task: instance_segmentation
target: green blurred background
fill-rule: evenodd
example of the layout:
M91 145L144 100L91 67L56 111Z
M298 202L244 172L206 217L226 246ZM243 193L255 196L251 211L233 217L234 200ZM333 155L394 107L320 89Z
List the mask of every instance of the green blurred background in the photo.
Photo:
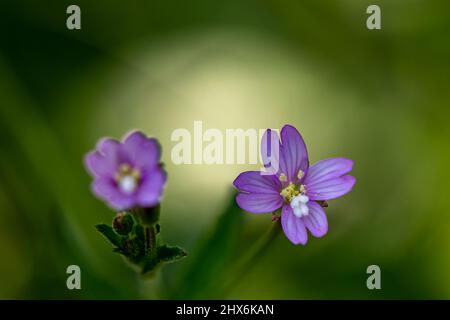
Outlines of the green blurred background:
M446 201L450 188L449 108L450 88L450 2L442 0L374 1L341 0L159 1L1 1L0 10L0 298L83 299L184 298L340 299L450 298L450 217ZM173 165L170 160L171 132L178 127L192 130L194 120L202 120L205 128L279 128L286 122L298 127L307 143L311 162L340 155L354 159L357 184L352 193L329 204L329 234L323 239L311 239L306 247L293 245L281 234L258 261L227 291L219 290L223 282L236 276L230 267L270 226L270 215L260 216L242 213L232 205L232 181L240 171L259 168L254 165ZM160 139L169 179L163 203L162 236L169 243L182 245L191 253L184 261L165 267L156 280L143 281L130 270L93 226L99 222L110 222L114 214L89 192L90 179L82 164L82 157L103 136L121 137L134 127ZM369 31L366 27L366 7L377 3L382 9L382 30ZM81 6L82 30L71 31L66 28L66 7L72 3ZM82 291L66 289L66 268L75 263L82 269ZM372 264L380 265L382 290L368 290L366 268Z

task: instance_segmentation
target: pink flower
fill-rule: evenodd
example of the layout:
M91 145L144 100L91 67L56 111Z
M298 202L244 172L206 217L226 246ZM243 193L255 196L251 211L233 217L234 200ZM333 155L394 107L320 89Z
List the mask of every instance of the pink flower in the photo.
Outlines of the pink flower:
M258 171L250 171L241 173L234 181L234 185L239 191L235 201L241 208L252 213L268 213L273 212L281 208L281 221L283 230L286 236L292 243L305 245L308 239L307 230L315 237L322 237L328 232L328 222L324 209L317 201L325 201L337 198L351 191L356 181L354 177L346 174L352 170L353 161L345 158L333 158L320 161L309 167L308 153L304 142L297 129L289 125L285 125L281 131L281 144L279 148L279 171L273 175L263 175ZM268 129L262 139L262 156L265 164L270 162L265 151L268 137L277 139L276 133Z
M108 138L101 139L98 143L96 149L85 156L85 166L94 179L92 186L93 192L100 198L107 202L110 207L118 211L130 209L136 207L142 207L144 208L156 206L160 201L166 181L166 173L162 168L160 162L160 148L156 139L148 138L141 132L136 131L127 135L122 142Z

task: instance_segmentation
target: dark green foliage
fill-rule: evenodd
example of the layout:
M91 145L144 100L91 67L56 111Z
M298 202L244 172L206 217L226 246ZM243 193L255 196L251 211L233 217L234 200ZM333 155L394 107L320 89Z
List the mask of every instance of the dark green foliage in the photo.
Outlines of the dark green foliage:
M125 237L122 236L115 232L113 228L111 226L104 224L100 224L96 226L96 229L101 233L115 246L119 248L123 247L125 243Z
M159 206L157 209L135 210L131 212L121 212L117 214L113 221L113 226L102 224L96 226L97 230L105 236L111 243L114 246L113 251L122 255L132 264L137 266L143 275L153 275L155 270L162 264L178 261L188 254L181 247L171 246L161 243L159 236L160 225L158 224L159 210Z
M171 263L169 262L174 262L186 256L187 254L182 248L175 246L162 245L158 247L158 256L160 260L166 262Z

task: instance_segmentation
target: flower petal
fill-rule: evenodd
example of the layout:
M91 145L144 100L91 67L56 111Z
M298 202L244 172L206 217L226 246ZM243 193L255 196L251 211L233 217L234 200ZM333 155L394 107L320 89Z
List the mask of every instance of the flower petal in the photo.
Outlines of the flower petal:
M351 171L353 166L353 161L349 159L343 158L331 158L329 159L321 160L310 167L304 180L304 184L313 184L334 178L339 177Z
M312 184L306 184L306 193L310 200L329 200L337 198L351 191L356 181L354 177L350 175L345 176L331 179Z
M233 184L238 190L243 191L250 193L271 194L275 194L279 195L281 188L281 184L278 178L274 175L262 175L260 171L248 171L242 173L234 180Z
M114 139L110 138L102 138L97 144L96 148L102 155L110 157L115 157L119 151L121 144L120 142Z
M118 141L114 139L110 138L102 138L97 144L97 150L110 164L110 165L114 167L114 171L116 171L119 165L125 163L129 163L129 160L124 149L122 144Z
M94 178L103 177L113 177L114 173L115 173L116 167L111 159L107 158L102 155L97 151L92 151L85 156L84 160L85 166Z
M151 138L147 138L144 134L138 131L134 131L126 136L123 143L123 148L133 165L143 170L151 170L159 165L160 153L160 147L158 143L155 139Z
M307 233L305 225L302 218L295 216L290 205L287 204L283 206L281 216L281 221L283 230L286 236L292 243L296 245L301 244L305 245L307 242Z
M267 173L277 174L279 175L281 173L279 169L280 165L279 166L280 158L280 150L281 146L279 138L277 132L270 129L267 129L263 135L261 141L261 156L263 163L264 167L267 169Z
M308 156L306 146L303 139L300 134L295 127L289 125L285 125L281 131L281 139L282 145L280 151L280 165L281 173L285 173L288 177L288 181L297 182L298 178L297 177L299 170L301 170L305 173L307 172L309 164L308 160Z
M328 224L327 217L324 210L318 203L310 200L307 204L309 208L309 212L307 216L302 217L305 225L312 235L316 237L322 237L327 233L328 229Z
M160 202L160 201L167 178L165 171L159 168L147 173L143 180L136 196L136 201L140 206L145 207L151 207L155 205Z
M92 184L92 189L95 194L100 198L106 201L111 208L117 210L117 211L129 209L134 205L134 201L131 195L126 195L120 192L112 179L103 177L101 178L97 178Z
M260 193L239 193L236 197L236 201L239 207L246 211L253 213L269 213L274 211L278 209L282 206L283 202L282 196L278 194Z

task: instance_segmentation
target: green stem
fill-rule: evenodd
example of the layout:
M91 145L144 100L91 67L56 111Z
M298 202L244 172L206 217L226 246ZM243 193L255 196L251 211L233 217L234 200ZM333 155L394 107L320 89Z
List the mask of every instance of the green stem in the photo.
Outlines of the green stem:
M259 259L263 257L269 247L274 241L277 236L281 230L280 218L278 221L275 221L268 231L258 240L236 264L229 280L225 284L222 290L224 294L230 292L233 288L242 278L245 274L249 272Z
M145 232L146 244L146 254L150 253L151 254L155 254L156 250L156 231L154 226L152 225L150 226L145 226L144 228Z

